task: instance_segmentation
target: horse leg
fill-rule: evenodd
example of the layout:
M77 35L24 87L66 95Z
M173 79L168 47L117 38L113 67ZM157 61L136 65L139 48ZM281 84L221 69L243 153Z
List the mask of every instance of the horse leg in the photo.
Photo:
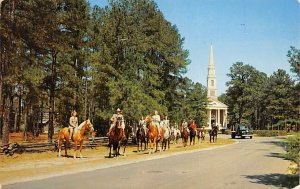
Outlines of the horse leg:
M61 150L62 144L62 140L59 140L58 138L58 157L61 157Z
M80 156L81 160L83 157L81 151L82 153L83 140L80 144Z
M123 154L126 158L126 148L128 140L127 138L124 144Z
M67 137L65 140L65 157L67 157L67 149L69 145L69 139Z
M149 147L149 154L153 153L152 152L152 143L151 139L150 139L148 147Z
M76 155L77 147L77 142L74 142L74 159L76 159Z
M110 149L109 154L109 158L111 158L111 147L112 147L111 143L109 143L109 147Z

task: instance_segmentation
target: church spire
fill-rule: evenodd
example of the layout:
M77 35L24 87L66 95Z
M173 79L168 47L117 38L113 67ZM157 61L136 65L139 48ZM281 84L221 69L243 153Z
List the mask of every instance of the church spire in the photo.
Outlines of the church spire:
M214 64L213 49L212 44L210 48L210 53L208 69L207 84L207 97L212 100L217 100L217 94L216 81L215 68Z
M209 63L209 67L213 68L214 70L214 61L213 52L213 48L211 44L210 51Z

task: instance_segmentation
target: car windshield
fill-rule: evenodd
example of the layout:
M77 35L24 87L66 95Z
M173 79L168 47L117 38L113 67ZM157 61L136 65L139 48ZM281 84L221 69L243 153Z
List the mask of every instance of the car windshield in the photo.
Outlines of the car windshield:
M248 127L243 125L238 126L240 127L240 130L248 130Z

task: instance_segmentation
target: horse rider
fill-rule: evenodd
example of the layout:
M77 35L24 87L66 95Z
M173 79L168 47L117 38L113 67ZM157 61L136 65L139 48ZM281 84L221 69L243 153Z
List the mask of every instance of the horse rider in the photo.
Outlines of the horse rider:
M193 120L190 126L191 131L192 130L196 129L197 125L196 125L194 120Z
M70 134L69 139L71 140L74 130L75 129L79 128L78 127L78 122L77 113L74 109L71 114L71 116L69 120L69 124Z
M109 129L109 132L106 134L109 136L111 132L112 129L116 126L116 122L119 120L121 120L121 127L123 131L123 137L125 137L125 129L124 131L125 127L124 118L122 114L121 115L121 111L118 107L115 115L114 113L110 120L111 121L111 125Z
M186 128L189 133L188 124L185 119L184 119L181 126L182 128L182 133L185 128Z
M160 115L158 115L158 111L156 109L154 112L154 115L152 116L153 122L156 126L158 129L158 138L160 138L160 124L161 118L160 120Z
M145 134L146 137L147 133L147 129L143 115L141 119L139 122L139 126L142 127L143 127Z

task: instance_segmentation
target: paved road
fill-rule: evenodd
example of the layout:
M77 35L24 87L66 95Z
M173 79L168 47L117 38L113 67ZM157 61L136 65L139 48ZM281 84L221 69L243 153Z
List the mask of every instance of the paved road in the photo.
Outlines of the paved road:
M275 156L283 152L283 148L278 145L281 139L269 138L255 138L251 140L247 139L239 140L239 143L220 148L178 155L126 165L69 175L34 181L2 186L5 189L14 189L18 188L27 189L44 189L57 189L68 188L77 189L82 188L125 189L129 188L132 189L192 189L207 188L211 189L218 188L239 188L249 189L272 188L279 188L280 183L287 169L289 162Z

